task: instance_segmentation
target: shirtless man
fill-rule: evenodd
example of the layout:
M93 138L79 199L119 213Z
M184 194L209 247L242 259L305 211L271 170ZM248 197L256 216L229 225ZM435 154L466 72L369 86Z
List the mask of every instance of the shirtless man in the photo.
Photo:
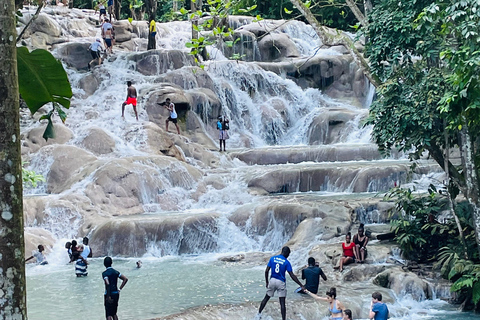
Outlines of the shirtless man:
M126 100L122 105L122 117L124 117L124 113L125 107L127 104L131 104L133 105L133 109L135 113L137 122L138 120L138 116L136 108L137 102L137 92L135 87L133 86L131 81L127 81L127 87L128 85L127 92L127 96Z
M170 98L167 98L164 104L166 109L168 110L170 114L169 118L166 119L166 130L168 133L168 126L170 121L173 122L176 127L178 135L179 133L180 135L180 130L178 124L177 125L178 117L178 116L176 112L174 103L171 102Z

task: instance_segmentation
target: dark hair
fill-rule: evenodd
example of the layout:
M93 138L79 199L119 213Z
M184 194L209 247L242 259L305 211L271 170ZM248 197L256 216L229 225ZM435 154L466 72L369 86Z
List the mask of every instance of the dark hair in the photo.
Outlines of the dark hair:
M361 223L358 228L358 231L364 231L364 225L365 224Z
M352 320L352 311L350 309L346 309L343 311L344 313L348 318L348 319Z
M69 248L73 245L72 244L71 242L66 242L65 247L67 249L71 249Z
M75 247L77 245L77 241L76 240L72 240L71 245L73 247Z
M315 266L315 259L313 257L309 257L308 260L308 264L313 266L314 264Z
M166 98L166 101L171 101L171 99L170 98Z
M127 81L127 86L131 86L132 84L132 82L131 81Z
M37 248L38 248L39 251L41 248L44 249L44 246L41 244L39 244Z
M108 256L104 258L104 266L108 268L109 267L111 267L113 262L111 257Z
M326 295L331 297L335 299L336 297L336 289L335 287L331 287L330 290L329 289L326 293Z
M372 293L372 298L373 298L379 301L382 301L382 294L379 292L376 292Z
M282 249L281 254L285 257L287 258L290 254L290 252L291 252L289 247L288 246L284 246Z
M86 237L84 237L82 242L84 243L82 244L88 245L89 241L89 238L85 236Z

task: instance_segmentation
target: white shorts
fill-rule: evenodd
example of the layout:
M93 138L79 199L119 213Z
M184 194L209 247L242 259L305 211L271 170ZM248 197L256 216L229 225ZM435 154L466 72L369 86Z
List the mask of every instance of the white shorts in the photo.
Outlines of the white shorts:
M269 282L267 292L266 294L270 297L274 297L274 293L278 290L278 296L281 297L286 297L287 294L286 283L280 280L275 278L271 278Z

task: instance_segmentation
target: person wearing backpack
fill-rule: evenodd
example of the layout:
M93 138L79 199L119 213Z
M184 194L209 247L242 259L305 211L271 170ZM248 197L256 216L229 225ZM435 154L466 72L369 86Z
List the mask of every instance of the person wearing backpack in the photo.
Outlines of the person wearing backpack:
M229 129L229 121L227 117L225 116L221 116L221 114L218 118L217 125L217 130L219 130L219 138L220 148L219 150L221 153L222 149L222 143L223 145L223 151L226 151L226 146L225 144L227 139L229 139L228 131Z

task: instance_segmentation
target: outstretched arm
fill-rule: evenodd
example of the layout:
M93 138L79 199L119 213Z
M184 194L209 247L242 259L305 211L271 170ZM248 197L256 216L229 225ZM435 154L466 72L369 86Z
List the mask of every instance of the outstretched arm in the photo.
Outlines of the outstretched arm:
M326 301L327 301L327 298L319 296L311 292L306 289L303 291L305 292L312 297L317 300Z
M304 285L300 282L296 275L291 271L288 271L289 274L293 281L294 280L301 288L302 286L302 289L305 289Z

